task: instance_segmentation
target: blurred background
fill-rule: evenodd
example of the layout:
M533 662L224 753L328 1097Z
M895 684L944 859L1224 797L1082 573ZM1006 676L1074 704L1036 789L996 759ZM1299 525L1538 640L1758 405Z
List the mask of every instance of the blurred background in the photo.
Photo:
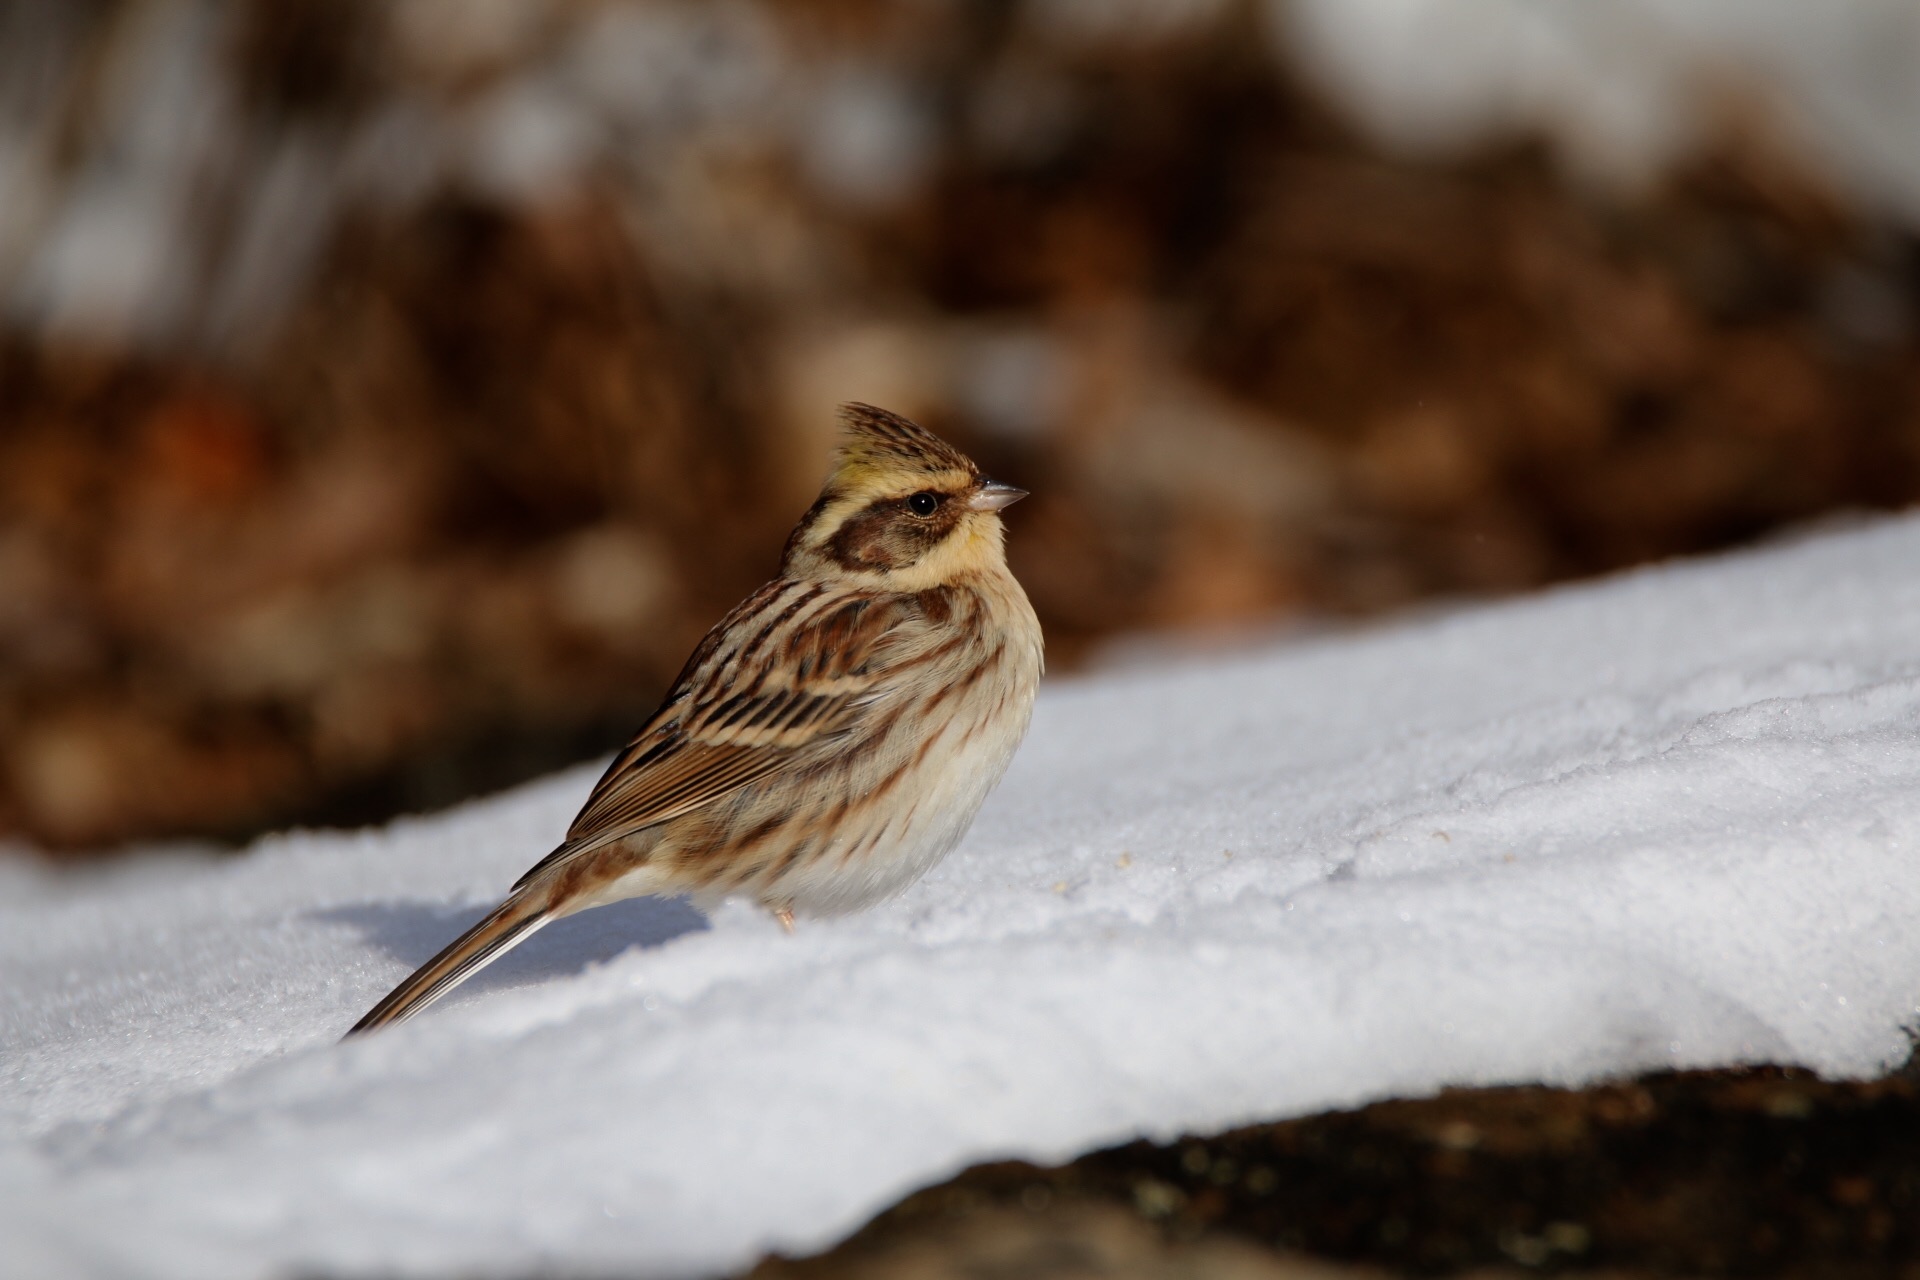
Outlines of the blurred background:
M1036 496L1012 513L1012 558L1046 625L1054 671L1081 668L1126 635L1326 623L1437 600L1484 597L1745 541L1834 512L1900 508L1920 497L1920 252L1920 10L1902 0L1582 0L379 0L13 0L0 6L0 840L68 855L154 838L236 839L284 823L359 823L449 802L606 751L639 723L706 626L774 569L781 540L823 477L838 401L860 398L915 416Z

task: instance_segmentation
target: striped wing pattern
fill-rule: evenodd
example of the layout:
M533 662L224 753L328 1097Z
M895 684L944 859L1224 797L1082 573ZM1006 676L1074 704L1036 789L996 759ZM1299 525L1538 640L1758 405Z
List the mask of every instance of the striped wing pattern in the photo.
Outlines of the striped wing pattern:
M516 889L566 861L647 827L684 815L765 777L839 749L860 735L863 720L884 698L887 677L922 648L931 627L915 597L779 579L752 595L708 634L653 717L611 764L568 831L565 842L520 879Z

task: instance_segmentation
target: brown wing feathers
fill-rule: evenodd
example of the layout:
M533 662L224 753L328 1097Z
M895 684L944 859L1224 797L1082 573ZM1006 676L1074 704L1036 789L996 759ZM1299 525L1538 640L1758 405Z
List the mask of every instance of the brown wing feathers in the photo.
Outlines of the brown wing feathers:
M806 758L811 749L836 749L876 698L879 675L890 667L889 651L904 650L922 615L913 604L853 590L782 584L795 590L763 590L750 600L768 619L733 645L707 644L649 724L604 774L561 846L522 877L519 886L584 852L691 811ZM760 674L749 688L737 689L732 680L747 660L769 645L780 650L777 662L755 664ZM730 617L716 633L743 620Z

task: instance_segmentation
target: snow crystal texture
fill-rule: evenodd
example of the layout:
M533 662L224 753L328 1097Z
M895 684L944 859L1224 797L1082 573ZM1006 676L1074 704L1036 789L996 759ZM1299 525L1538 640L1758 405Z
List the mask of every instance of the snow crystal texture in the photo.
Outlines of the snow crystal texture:
M1772 1060L1858 1077L1901 1062L1920 1012L1920 520L1905 519L1362 633L1119 670L1046 688L1027 744L960 851L895 903L788 935L744 905L705 918L675 901L625 903L562 922L416 1022L342 1046L336 1039L375 999L470 921L555 840L592 782L591 766L449 814L364 833L279 835L232 859L159 851L107 869L57 874L0 858L0 1237L21 1274L91 1276L707 1274L830 1243L902 1193L987 1157L1059 1158L1142 1134L1162 1137L1461 1084L1584 1080L1649 1070Z

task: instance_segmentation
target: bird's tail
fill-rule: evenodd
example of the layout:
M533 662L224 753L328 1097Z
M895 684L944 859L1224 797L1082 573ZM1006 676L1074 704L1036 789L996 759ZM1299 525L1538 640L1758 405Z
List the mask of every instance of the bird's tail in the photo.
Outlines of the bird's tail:
M419 1012L562 913L554 911L546 893L516 893L395 988L346 1033L349 1037L404 1020Z

